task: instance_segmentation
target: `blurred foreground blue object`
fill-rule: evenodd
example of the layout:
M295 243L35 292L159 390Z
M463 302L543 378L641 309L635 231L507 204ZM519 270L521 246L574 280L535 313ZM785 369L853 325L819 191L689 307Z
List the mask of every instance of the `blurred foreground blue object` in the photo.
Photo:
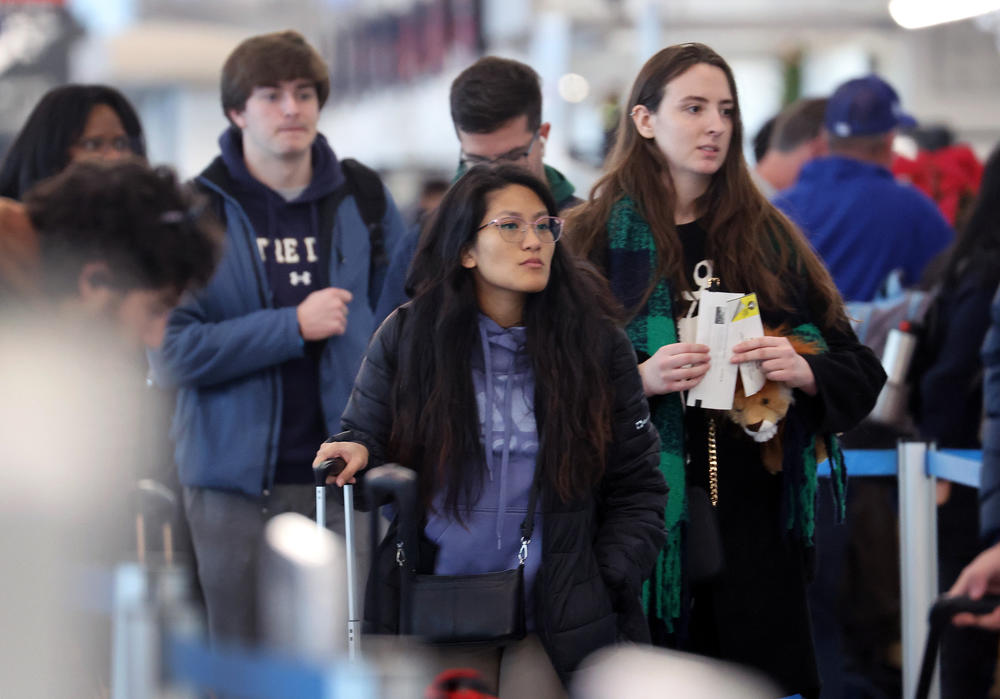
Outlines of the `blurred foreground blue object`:
M301 661L236 647L210 647L204 642L187 639L173 638L166 642L165 660L166 672L177 685L235 695L249 699L280 699L291 697L298 699L370 699L378 695L375 673L365 662L342 659L322 664Z

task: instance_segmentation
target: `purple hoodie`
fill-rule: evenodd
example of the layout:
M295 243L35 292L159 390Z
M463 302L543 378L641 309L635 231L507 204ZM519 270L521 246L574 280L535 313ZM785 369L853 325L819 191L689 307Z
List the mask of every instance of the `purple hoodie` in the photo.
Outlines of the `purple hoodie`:
M520 527L526 513L539 448L534 409L534 376L531 359L526 350L526 329L522 327L503 328L481 313L479 317L480 347L473 354L471 365L486 463L469 464L470 468L483 469L483 486L475 502L459 501L464 527L443 511L444 493L439 493L434 502L434 512L429 513L424 534L440 547L434 573L439 574L467 574L499 571L516 567L520 541ZM525 594L529 628L533 628L532 586L541 560L542 517L540 497L536 505L535 522L525 568Z

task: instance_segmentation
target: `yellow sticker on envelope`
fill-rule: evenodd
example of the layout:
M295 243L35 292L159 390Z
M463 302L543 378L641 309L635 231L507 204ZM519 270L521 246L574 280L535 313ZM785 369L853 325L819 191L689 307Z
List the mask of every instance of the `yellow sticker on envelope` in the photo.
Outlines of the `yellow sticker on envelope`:
M750 293L740 298L737 310L731 321L734 322L742 320L751 317L760 315L759 306L757 302L757 298L755 293Z

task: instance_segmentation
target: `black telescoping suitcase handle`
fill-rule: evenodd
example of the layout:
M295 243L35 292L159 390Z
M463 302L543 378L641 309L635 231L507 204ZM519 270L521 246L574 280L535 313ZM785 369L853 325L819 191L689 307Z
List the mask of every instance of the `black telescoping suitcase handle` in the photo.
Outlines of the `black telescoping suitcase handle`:
M963 596L953 596L941 595L932 605L929 616L929 627L915 699L926 699L929 695L931 682L936 663L941 634L954 615L964 612L980 615L991 613L1000 605L1000 596L989 595L976 600Z
M326 484L326 480L329 475L338 475L346 466L345 460L340 457L333 457L335 458L325 460L313 468L315 487L321 487Z

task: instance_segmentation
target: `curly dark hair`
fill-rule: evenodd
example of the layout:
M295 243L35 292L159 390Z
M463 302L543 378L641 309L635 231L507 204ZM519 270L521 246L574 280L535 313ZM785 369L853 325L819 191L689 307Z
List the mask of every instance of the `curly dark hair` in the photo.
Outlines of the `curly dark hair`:
M81 268L89 262L104 261L109 269L108 285L123 291L139 289L171 289L178 294L205 284L212 275L220 254L222 230L203 197L189 188L180 186L172 170L164 167L153 168L137 162L106 163L86 161L72 164L61 173L33 188L24 201L31 222L38 234L43 289L48 295L59 297L75 293Z

